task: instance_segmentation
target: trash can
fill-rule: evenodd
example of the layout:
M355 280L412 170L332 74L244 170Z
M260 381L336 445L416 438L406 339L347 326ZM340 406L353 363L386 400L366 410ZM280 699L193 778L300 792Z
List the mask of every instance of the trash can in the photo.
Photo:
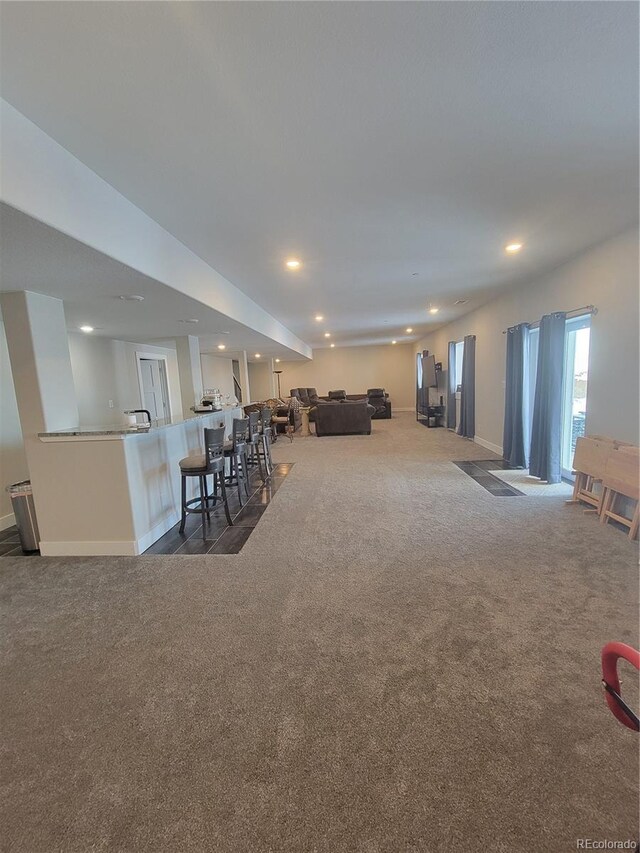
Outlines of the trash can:
M23 551L35 551L39 549L39 533L35 511L31 484L28 480L6 487L12 502L12 508L15 518L21 544Z

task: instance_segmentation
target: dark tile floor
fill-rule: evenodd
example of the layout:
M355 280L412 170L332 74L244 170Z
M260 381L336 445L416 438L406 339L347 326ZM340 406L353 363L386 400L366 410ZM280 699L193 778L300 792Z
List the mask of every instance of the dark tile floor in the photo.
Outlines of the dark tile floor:
M293 463L281 463L275 466L272 476L266 484L262 483L257 472L253 472L249 489L250 497L241 508L239 503L236 488L228 488L229 504L233 525L228 527L222 504L211 513L211 521L206 524L204 541L202 537L202 527L199 515L188 515L184 534L179 534L179 524L176 525L150 547L144 554L188 555L217 554L234 554L240 551L259 522L267 507L291 470Z
M494 470L511 470L512 466L503 459L490 459L488 460L460 461L454 462L460 469L481 485L494 496L522 496L525 494L491 473L490 472Z
M181 536L178 523L147 550L144 554L172 554L199 555L208 553L219 554L234 554L240 551L259 522L262 515L289 473L294 463L281 463L274 466L273 474L265 486L256 471L252 472L249 489L250 497L242 508L239 504L236 487L229 488L229 505L233 526L229 527L221 505L211 513L211 521L206 524L206 539L202 540L202 528L199 515L189 515L186 522L185 533ZM17 528L14 526L0 532L0 556L29 556L40 555L38 551L26 553L21 550Z
M20 543L17 527L15 525L0 532L0 556L29 556L38 555L40 551L30 552L23 552Z

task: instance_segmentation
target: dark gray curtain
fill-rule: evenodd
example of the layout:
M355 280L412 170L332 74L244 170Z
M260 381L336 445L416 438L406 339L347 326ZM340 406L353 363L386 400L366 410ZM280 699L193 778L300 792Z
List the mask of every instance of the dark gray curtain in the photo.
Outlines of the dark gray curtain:
M447 393L446 425L448 429L455 429L456 421L456 390L455 381L456 369L455 358L456 342L448 342L448 362Z
M513 467L526 468L529 445L528 365L529 324L523 323L507 329L505 405L503 439L503 456Z
M457 433L462 436L472 438L475 434L475 345L476 339L474 335L464 337L464 348L462 370L461 397L461 409Z
M537 369L531 437L531 446L529 468L530 474L551 483L561 482L562 395L566 322L566 313L559 312L554 314L543 316L540 324Z

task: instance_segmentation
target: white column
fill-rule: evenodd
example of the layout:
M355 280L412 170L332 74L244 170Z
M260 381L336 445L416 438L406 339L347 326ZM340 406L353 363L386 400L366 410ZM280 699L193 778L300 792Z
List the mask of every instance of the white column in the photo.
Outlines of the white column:
M63 302L56 298L26 291L2 293L1 302L18 409L24 440L35 436L38 432L53 431L77 427L79 418L68 341L68 337Z
M200 403L203 393L203 382L199 340L197 336L188 335L175 338L183 413L187 417L191 407L196 403Z
M245 350L238 355L239 371L240 375L239 379L243 397L242 406L246 405L251 402L247 354Z

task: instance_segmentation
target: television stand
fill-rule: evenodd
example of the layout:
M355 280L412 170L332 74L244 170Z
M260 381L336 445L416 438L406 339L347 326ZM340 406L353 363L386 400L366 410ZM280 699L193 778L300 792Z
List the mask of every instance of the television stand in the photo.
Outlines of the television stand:
M438 405L436 406L423 406L418 409L416 415L418 421L428 428L446 427L445 410L445 406Z

